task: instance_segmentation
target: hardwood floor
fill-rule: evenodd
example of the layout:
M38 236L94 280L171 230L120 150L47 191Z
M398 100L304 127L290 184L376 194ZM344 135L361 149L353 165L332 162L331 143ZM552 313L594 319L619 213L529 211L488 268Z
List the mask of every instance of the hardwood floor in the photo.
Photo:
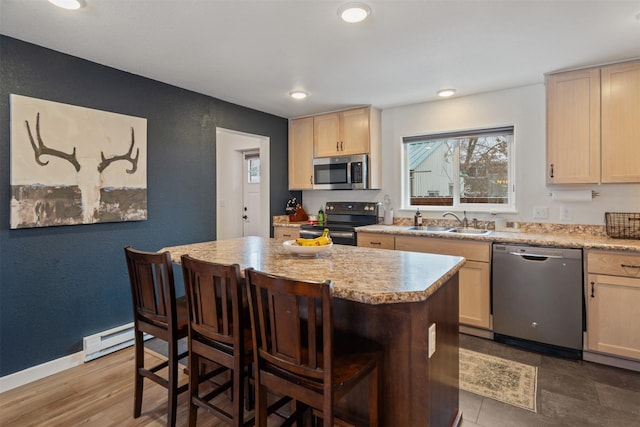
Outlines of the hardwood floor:
M640 373L605 366L588 362L566 360L517 349L490 341L461 334L460 345L466 348L538 366L538 412L534 413L466 392L460 392L460 403L463 414L463 427L542 426L640 426ZM0 426L71 426L84 425L101 427L116 426L166 426L166 389L146 380L141 418L133 419L133 348L128 348L40 380L0 394ZM198 426L207 427L227 426L224 422L203 411L199 411ZM185 392L178 399L178 427L187 426L187 396ZM150 351L146 357L153 358L162 357ZM272 419L269 425L278 425L278 419Z

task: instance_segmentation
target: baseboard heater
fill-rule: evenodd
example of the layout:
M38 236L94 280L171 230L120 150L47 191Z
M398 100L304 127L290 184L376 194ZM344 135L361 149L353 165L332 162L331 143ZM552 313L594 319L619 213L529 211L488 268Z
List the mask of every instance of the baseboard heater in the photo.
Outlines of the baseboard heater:
M134 322L129 323L82 338L83 339L84 361L87 362L116 351L134 345ZM144 341L153 337L150 335L144 334Z

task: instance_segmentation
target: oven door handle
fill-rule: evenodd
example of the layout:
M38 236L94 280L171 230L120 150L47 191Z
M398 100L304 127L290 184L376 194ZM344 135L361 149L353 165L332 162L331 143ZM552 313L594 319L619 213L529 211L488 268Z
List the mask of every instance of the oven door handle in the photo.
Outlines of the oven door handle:
M330 231L329 234L330 237L341 238L353 238L353 232L348 232L342 231L344 232L336 231Z

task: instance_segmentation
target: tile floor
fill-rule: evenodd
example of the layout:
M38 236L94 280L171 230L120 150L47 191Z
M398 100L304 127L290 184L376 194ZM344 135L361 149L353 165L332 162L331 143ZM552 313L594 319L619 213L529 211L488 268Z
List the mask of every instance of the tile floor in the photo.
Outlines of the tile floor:
M577 361L539 354L489 340L460 334L460 346L472 350L538 366L537 413L532 412L464 391L460 391L460 406L463 413L462 427L502 427L578 426L619 427L640 426L640 373L584 361Z

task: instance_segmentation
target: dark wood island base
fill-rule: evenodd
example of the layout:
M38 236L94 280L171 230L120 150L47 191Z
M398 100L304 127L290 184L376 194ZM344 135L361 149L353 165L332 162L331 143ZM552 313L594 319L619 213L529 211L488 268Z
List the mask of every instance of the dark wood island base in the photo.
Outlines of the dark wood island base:
M334 319L336 328L356 333L378 341L385 346L384 377L382 390L381 425L390 427L405 426L416 427L429 426L433 427L456 426L461 423L462 415L459 409L458 375L459 371L458 300L458 273L425 301L380 305L371 305L345 300L334 299ZM339 402L338 406L367 420L366 382L360 392L354 392L349 402ZM436 350L432 357L428 358L429 326L436 323Z

